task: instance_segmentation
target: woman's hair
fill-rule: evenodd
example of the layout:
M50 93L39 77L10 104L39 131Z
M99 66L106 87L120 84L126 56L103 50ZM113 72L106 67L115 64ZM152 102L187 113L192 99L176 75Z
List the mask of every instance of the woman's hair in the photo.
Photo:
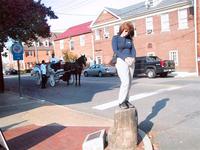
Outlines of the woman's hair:
M132 23L130 22L125 22L120 26L119 30L119 34L120 36L125 29L126 31L127 29L128 33L127 37L131 39L132 39L132 38L134 35L134 27Z

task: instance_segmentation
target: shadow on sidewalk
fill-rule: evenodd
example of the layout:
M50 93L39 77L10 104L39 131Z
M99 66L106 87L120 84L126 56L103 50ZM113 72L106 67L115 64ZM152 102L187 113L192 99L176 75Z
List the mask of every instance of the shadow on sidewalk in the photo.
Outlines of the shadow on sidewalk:
M153 107L152 106L152 110L151 112L146 118L146 119L139 124L139 128L143 130L144 132L149 133L151 130L153 126L153 122L150 120L153 118L158 115L158 114L166 105L169 100L169 98L164 98L164 99L157 101Z
M52 136L57 133L66 128L66 127L60 125L55 123L51 124L49 124L49 125L38 128L25 133L19 136L13 138L7 141L10 148L11 149L16 149L25 150L30 148L38 144Z

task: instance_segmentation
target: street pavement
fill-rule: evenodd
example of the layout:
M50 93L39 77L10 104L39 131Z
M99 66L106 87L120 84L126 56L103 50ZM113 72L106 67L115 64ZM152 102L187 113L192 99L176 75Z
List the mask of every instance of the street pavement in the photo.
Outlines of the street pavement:
M139 128L148 133L155 148L163 150L198 150L200 146L199 140L200 134L200 117L199 109L200 103L199 99L200 95L200 78L196 77L185 76L173 78L158 78L154 79L138 78L133 81L133 86L131 90L131 102L133 102L138 110L139 118ZM0 127L12 127L8 125L14 124L14 128L23 125L36 123L37 126L41 126L51 124L58 120L58 124L66 126L69 125L69 122L64 122L61 115L59 119L59 114L65 114L61 111L58 111L58 107L78 113L96 117L101 116L101 120L108 119L111 123L105 124L105 127L110 127L110 124L112 124L114 110L117 105L116 101L119 88L119 79L114 77L96 78L82 78L82 87L76 87L72 85L68 86L64 83L60 82L56 87L49 87L44 90L39 89L28 77L24 77L22 87L25 96L29 96L30 105L26 104L31 109L25 109L26 103L21 106L20 110L25 110L17 112L14 105L7 113L11 111L10 115L6 115L0 119L1 123L5 124ZM6 78L6 90L18 92L17 87L17 80L13 78ZM24 113L23 119L17 123L11 122L6 125L4 122L11 120L11 116L16 115L17 119ZM86 123L90 122L90 127L102 127L103 125L99 126L99 122L96 126L89 121L93 119L90 118ZM47 119L49 115L55 114L53 110L60 112L60 113ZM17 101L23 101L23 99L18 99ZM49 105L55 109L51 110ZM70 125L74 126L75 122Z

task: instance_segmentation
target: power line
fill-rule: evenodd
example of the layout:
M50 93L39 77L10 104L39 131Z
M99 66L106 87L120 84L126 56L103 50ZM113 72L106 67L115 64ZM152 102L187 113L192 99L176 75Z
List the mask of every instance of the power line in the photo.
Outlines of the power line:
M70 14L60 12L56 12L56 14L66 15L69 16L95 16L97 15L85 14L72 14L68 13Z

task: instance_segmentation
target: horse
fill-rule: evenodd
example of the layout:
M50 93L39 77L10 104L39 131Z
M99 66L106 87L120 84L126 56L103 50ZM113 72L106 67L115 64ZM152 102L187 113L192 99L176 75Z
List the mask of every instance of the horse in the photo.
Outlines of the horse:
M66 62L64 65L64 71L69 71L70 69L70 73L75 76L75 84L76 86L79 85L80 87L81 83L80 85L81 74L84 66L86 66L87 57L86 59L85 55L81 55L78 59L75 60L75 62ZM78 79L78 83L77 82Z

